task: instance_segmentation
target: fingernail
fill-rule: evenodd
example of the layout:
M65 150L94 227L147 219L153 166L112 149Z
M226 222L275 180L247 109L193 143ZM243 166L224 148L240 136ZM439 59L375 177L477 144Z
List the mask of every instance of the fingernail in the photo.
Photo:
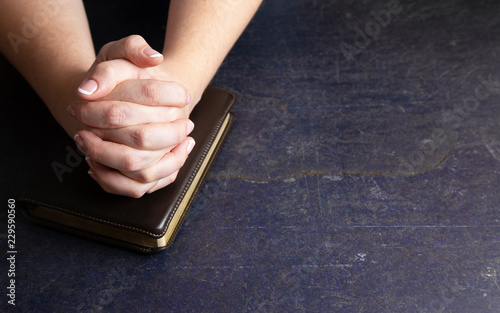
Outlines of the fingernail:
M80 151L84 152L83 148L84 144L82 139L79 134L75 134L74 136L74 140L77 145L77 146Z
M93 160L89 157L85 157L85 159L90 168L93 168Z
M97 82L93 80L90 79L82 83L78 89L78 93L79 92L86 95L90 95L94 93L97 90L98 86Z
M91 170L89 170L88 173L95 181L96 179L94 172Z
M192 139L191 139L188 144L187 151L188 154L191 153L191 152L195 145L195 141Z
M193 122L189 120L187 126L187 133L188 135L193 131L194 127L195 126Z
M157 51L153 49L148 47L149 48L144 49L143 52L145 54L150 58L158 58L163 56L162 54Z
M76 114L74 108L73 109L72 105L69 105L67 109L68 112L70 116L75 117L76 117Z

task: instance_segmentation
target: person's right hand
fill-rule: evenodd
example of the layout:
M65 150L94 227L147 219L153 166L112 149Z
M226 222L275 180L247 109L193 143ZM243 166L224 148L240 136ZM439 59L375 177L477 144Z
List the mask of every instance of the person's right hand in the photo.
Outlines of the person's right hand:
M90 168L89 174L108 192L137 198L146 193L160 189L174 181L178 171L185 161L194 144L194 140L188 136L194 126L192 122L188 120L190 96L188 91L177 83L164 80L167 76L155 66L162 62L162 56L152 50L140 36L131 36L121 40L107 44L100 52L78 92L81 100L73 102L68 108L68 112L80 122L84 129L75 134L75 140L80 149L86 154Z

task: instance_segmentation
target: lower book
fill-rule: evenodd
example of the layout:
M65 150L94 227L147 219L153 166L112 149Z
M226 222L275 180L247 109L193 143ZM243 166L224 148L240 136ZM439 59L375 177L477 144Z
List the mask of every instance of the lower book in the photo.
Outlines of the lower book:
M100 187L87 173L88 169L86 162L76 162L84 157L79 155L73 141L69 139L56 151L50 164L46 164L25 189L20 199L24 204L24 215L34 222L63 230L82 236L148 253L160 251L168 247L175 237L189 209L195 200L204 180L226 137L232 124L233 116L230 110L235 100L234 94L214 87L208 87L190 116L196 127L190 135L195 139L196 144L174 182L162 189L137 199L105 193Z

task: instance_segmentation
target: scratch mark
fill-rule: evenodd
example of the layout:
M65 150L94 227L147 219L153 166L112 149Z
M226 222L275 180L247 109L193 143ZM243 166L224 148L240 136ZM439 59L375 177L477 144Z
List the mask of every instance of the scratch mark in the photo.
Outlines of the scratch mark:
M340 83L340 70L339 61L339 57L337 54L336 61L336 79L337 83Z
M480 260L483 264L487 271L489 271L490 267L487 266L486 262L480 253L478 253L478 252L475 245L472 245L474 242L466 228L465 233L467 240L471 243L472 249L473 249L475 254ZM494 271L495 276L489 276L487 277L492 277L492 279L494 283L498 290L500 290L500 286L498 283L496 275L496 271Z
M486 143L485 144L485 145L487 149L492 156L492 157L498 161L500 161L500 157L497 154L497 153L496 149L493 149L490 144Z
M42 287L40 290L40 292L42 292L53 283L55 282L56 278L53 278L53 279L43 286Z

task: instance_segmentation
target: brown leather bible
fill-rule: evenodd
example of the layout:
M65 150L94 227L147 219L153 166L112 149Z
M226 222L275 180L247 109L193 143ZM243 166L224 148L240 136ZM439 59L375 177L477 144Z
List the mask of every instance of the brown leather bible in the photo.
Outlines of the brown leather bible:
M195 139L196 144L174 182L162 189L137 199L109 194L103 191L100 187L87 173L88 167L83 157L69 138L55 154L50 164L46 164L41 171L29 184L23 193L20 200L26 204L24 210L25 215L34 222L56 228L89 238L149 253L163 250L171 244L196 196L232 124L233 116L230 111L235 99L233 94L214 87L209 87L189 117L195 123L195 128L190 135Z

